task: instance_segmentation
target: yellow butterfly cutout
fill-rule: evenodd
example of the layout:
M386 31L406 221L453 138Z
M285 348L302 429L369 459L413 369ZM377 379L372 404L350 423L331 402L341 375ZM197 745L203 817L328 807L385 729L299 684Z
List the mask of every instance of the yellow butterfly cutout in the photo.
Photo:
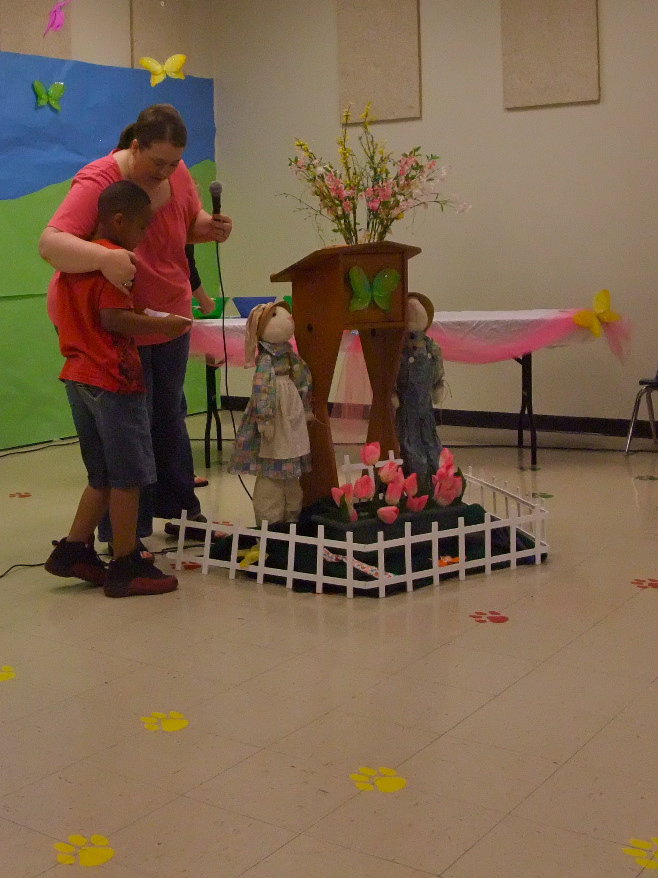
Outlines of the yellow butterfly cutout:
M621 320L621 315L611 309L611 296L609 290L605 289L598 292L594 297L592 309L585 309L578 311L574 314L572 319L577 325L588 329L597 337L601 337L603 329L602 324L615 322Z
M179 79L184 79L183 67L188 57L184 54L174 54L167 58L163 65L159 63L156 59L146 56L139 59L139 64L151 73L151 78L150 82L151 86L155 86L164 80L166 76Z
M243 558L239 565L242 568L246 568L258 562L260 557L260 548L258 543L249 549L245 549L237 551L237 556Z

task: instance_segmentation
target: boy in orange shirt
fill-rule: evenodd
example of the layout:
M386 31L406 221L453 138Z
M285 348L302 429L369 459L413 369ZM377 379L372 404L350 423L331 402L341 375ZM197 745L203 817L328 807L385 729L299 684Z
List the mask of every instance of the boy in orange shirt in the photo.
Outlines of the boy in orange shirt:
M44 569L57 576L79 578L104 587L107 597L166 593L177 588L177 577L161 572L136 538L140 489L156 481L145 388L140 357L133 336L156 332L175 338L189 329L191 320L177 315L155 316L134 311L130 286L123 292L109 282L100 271L73 274L61 273L58 280L58 328L61 353L67 358L59 377L64 381L88 477L69 535L56 543ZM98 203L98 228L94 242L109 248L121 248L131 251L143 240L151 217L151 202L145 190L126 179L112 184L101 193ZM93 549L94 530L108 509L112 526L114 558L107 568Z

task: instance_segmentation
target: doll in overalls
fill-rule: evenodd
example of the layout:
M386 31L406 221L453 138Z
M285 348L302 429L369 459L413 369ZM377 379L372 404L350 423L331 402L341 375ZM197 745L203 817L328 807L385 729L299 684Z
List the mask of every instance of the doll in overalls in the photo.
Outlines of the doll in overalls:
M433 321L434 307L429 298L419 293L409 293L407 305L407 335L404 343L393 403L397 404L396 428L405 475L416 473L420 484L431 489L430 477L438 468L442 446L437 433L434 415L434 404L439 402L444 380L444 370L441 349L425 332Z
M292 348L290 341L294 333L294 324L289 305L283 300L255 306L247 320L245 350L245 367L256 366L251 395L237 435L228 472L255 474L256 478L253 496L255 519L258 526L265 520L270 524L297 521L302 506L302 490L298 478L311 469L310 445L307 424L312 419L311 404L311 374L307 365Z

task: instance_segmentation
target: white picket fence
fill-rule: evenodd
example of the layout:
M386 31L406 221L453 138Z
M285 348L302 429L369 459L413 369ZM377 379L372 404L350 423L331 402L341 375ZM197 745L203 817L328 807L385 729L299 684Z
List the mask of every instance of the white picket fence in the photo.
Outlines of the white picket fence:
M312 583L316 593L321 594L327 586L339 587L351 599L354 595L354 589L376 591L379 597L385 597L389 587L403 584L407 592L413 591L415 581L432 577L432 585L439 585L441 579L457 571L460 580L464 580L469 570L479 569L489 576L495 564L505 563L514 569L521 560L532 558L537 565L548 551L547 534L548 511L532 498L511 491L506 484L474 475L470 467L466 474L465 502L478 503L487 510L483 524L466 525L461 516L455 529L440 529L434 521L430 531L412 535L410 522L406 522L404 536L387 540L384 525L378 533L376 542L364 544L355 542L350 531L344 540L327 539L324 526L320 525L316 537L302 536L292 524L289 532L270 531L266 521L259 527L248 527L239 523L189 522L189 526L206 531L203 547L185 549L185 529L188 524L186 510L176 522L180 527L177 550L169 555L175 562L175 569L180 570L185 562L200 563L202 573L207 574L211 567L225 568L232 580L238 572L255 572L257 583L262 583L266 576L279 577L290 590L297 581ZM294 570L295 545L308 544L316 547L316 569L312 571ZM269 540L288 543L286 568L276 568L267 566L267 545ZM210 558L211 536L217 529L231 538L230 557L226 560ZM385 550L403 546L405 563L403 574L394 574L385 570ZM239 536L251 537L257 541L259 548L258 560L246 566L239 552ZM457 536L458 544L457 560L444 566L440 562L439 540ZM431 562L424 569L412 570L412 557L415 544L431 542ZM485 557L466 561L466 537L470 534L483 534ZM509 552L492 555L492 534L498 528L509 528ZM335 560L338 554L346 569L344 577L326 575L323 569L325 560ZM354 556L360 552L377 553L377 564L368 568ZM360 473L366 468L360 463L351 463L347 457L341 469L346 477L353 472ZM533 548L517 549L517 534L523 534L534 542ZM355 571L365 571L371 577L367 580L354 578Z

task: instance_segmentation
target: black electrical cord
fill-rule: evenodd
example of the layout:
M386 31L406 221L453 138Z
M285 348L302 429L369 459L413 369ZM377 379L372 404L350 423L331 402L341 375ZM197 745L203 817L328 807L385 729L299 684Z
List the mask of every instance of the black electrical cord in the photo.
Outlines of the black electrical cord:
M229 397L228 376L228 353L226 341L225 320L225 306L226 300L224 292L223 280L219 252L219 244L215 241L215 254L219 283L219 290L223 305L222 310L222 337L225 361L224 372L224 380L226 396ZM234 441L237 436L237 432L233 409L229 409L233 430ZM253 500L252 494L249 491L240 473L238 477L241 484L248 497Z

